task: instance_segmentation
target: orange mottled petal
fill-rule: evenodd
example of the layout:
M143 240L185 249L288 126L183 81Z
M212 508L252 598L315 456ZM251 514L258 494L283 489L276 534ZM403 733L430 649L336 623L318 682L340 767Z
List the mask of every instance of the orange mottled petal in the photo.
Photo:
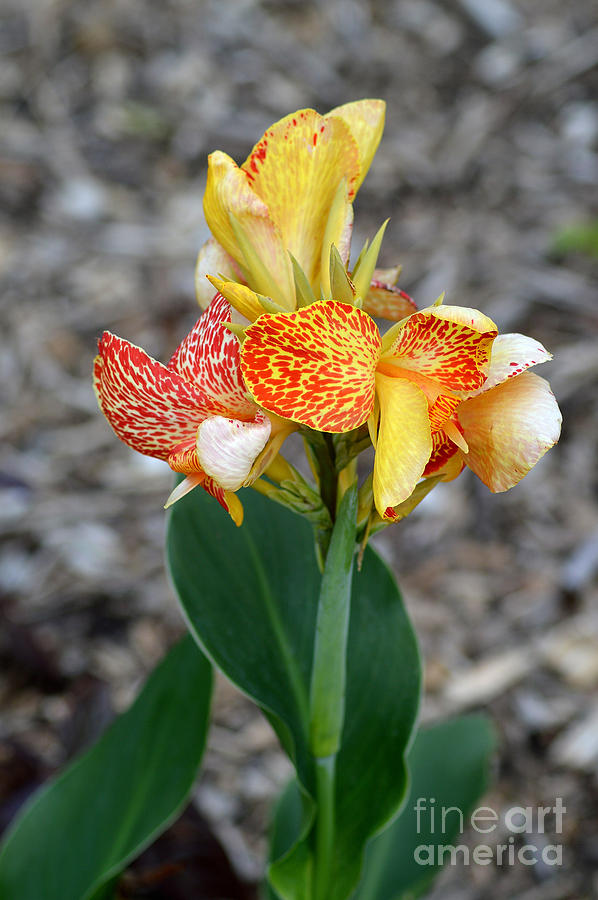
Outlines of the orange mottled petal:
M254 422L242 422L237 419L226 418L219 416L207 418L199 427L197 438L197 455L201 468L223 488L230 491L238 490L245 482L257 457L264 448L270 435L271 427L269 419L259 411Z
M410 496L423 473L432 451L431 433L428 412L428 402L424 393L413 383L405 379L398 379L376 374L376 389L380 407L380 423L374 465L374 497L377 510L382 517L391 520L396 517L392 509Z
M94 386L100 407L118 437L138 452L166 460L174 447L194 437L199 424L207 415L219 410L214 401L197 386L186 381L180 374L156 361L140 348L106 331L99 342L99 354L94 361Z
M231 321L231 306L221 294L217 294L203 314L175 352L169 363L168 367L199 388L205 394L212 398L210 408L213 414L233 415L245 420L254 419L255 406L247 396L247 391L240 372L240 361L239 340L221 323Z
M280 416L321 431L340 432L351 430L366 421L372 409L374 398L374 373L380 350L380 337L376 325L368 315L348 304L330 301L318 302L287 315L264 315L247 329L241 353L243 376L257 403Z
M441 307L424 310L409 317L405 322L385 359L390 356L400 368L412 370L456 391L473 391L484 384L493 341L497 333L494 323L478 311L465 308Z
M284 246L296 257L312 285L319 281L320 256L329 212L341 180L347 178L349 199L353 197L359 173L359 151L347 125L339 118L326 119L310 108L289 115L272 125L255 146L242 168L246 173L252 188L268 207L272 219L280 230Z
M196 297L200 306L205 310L213 298L216 292L213 286L208 280L207 275L215 276L222 275L236 281L242 281L241 272L235 261L212 236L204 244L199 251L195 271L195 285Z
M266 204L251 187L247 174L226 154L219 151L210 154L208 160L208 174L204 201L204 211L207 223L215 238L229 255L243 267L247 263L237 241L230 218L231 213L249 237L254 250L280 291L280 299L286 298L285 305L292 309L294 298L294 286L291 263L282 240L280 230L272 213Z
M461 472L464 467L463 454L459 449L442 430L432 431L432 453L424 471L424 477L435 475L443 475L445 480L453 480Z
M363 309L371 315L375 317L398 321L412 314L417 311L417 306L410 296L398 288L390 284L374 279L371 283L369 290L363 304Z
M487 379L480 390L485 392L506 380L521 374L530 367L551 360L552 356L540 342L530 337L516 333L510 334L498 335L493 344Z
M560 432L561 414L548 382L533 373L524 373L464 402L457 413L469 448L466 463L493 492L505 491L518 483L558 439Z
M186 475L203 476L203 470L200 464L197 451L197 433L193 438L189 438L174 448L168 456L168 464L173 471Z
M430 407L429 412L430 423L433 431L441 428L446 421L451 418L462 402L461 399L454 395L440 394Z
M344 104L331 110L325 117L340 117L348 127L359 148L359 177L355 185L355 192L360 187L368 171L381 139L384 127L385 115L385 102L377 99L365 99Z

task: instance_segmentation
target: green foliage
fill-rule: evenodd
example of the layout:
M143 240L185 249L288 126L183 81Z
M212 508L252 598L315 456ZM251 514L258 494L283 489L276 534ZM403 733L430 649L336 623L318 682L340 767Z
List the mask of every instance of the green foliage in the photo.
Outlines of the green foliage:
M167 656L152 674L133 706L116 720L96 745L72 763L59 777L37 793L6 835L0 855L0 899L5 900L81 900L111 896L107 887L123 869L176 818L190 791L205 745L208 722L212 682L210 665L189 637L184 639Z
M438 873L438 867L423 867L415 862L414 853L418 845L458 843L459 816L454 812L446 817L446 831L432 830L430 816L422 813L419 830L414 806L418 797L435 798L436 824L440 825L440 808L456 807L463 812L463 821L487 787L490 757L494 749L494 736L488 720L484 716L470 715L420 730L409 754L408 761L410 780L409 796L398 818L368 843L361 880L352 900L413 900L427 890ZM283 791L276 806L271 832L271 858L278 858L302 824L302 804L300 791L296 780L292 780ZM278 896L271 889L265 896L270 900L278 900Z
M312 826L315 802L314 760L309 749L309 696L320 579L314 555L312 530L304 520L253 492L244 490L245 522L239 530L209 497L196 490L174 506L169 524L168 553L171 574L191 630L210 658L263 709L297 768L303 795L295 810L300 810L271 866L270 877L283 900L309 898L313 852ZM341 748L337 756L334 818L336 825L329 900L345 899L357 883L365 842L395 814L406 792L405 756L419 700L420 666L415 638L393 576L374 551L366 550L362 571L354 573L348 640L345 718Z
M577 252L591 257L598 258L598 219L585 224L574 224L563 227L555 234L552 246L552 252L556 255L564 255Z
M438 866L422 867L416 860L414 854L418 845L454 844L460 828L459 816L454 812L446 816L446 831L441 833L440 812L436 813L436 829L432 829L430 816L424 812L420 815L419 828L415 808L416 798L435 799L435 809L456 807L463 812L464 819L487 788L490 757L494 749L494 736L488 720L484 716L471 715L448 721L420 731L409 754L408 762L411 781L408 800L399 818L368 845L364 870L360 887L352 900L410 900L421 895L427 889L439 870Z

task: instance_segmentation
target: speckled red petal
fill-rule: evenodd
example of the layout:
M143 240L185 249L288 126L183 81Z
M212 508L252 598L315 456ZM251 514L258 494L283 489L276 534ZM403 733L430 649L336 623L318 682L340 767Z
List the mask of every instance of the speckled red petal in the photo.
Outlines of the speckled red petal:
M380 351L381 340L376 325L367 314L347 304L330 301L315 303L292 314L264 315L247 329L241 355L241 365L244 378L257 403L280 416L324 432L341 432L350 430L365 422L373 406L375 386L374 374Z
M431 378L452 390L464 392L476 390L485 383L493 340L498 335L493 322L477 311L456 307L441 307L416 313L407 319L389 353L399 366Z
M176 351L168 364L169 368L199 388L201 392L212 398L211 409L213 414L237 417L249 421L255 416L255 406L247 397L247 391L240 372L240 361L239 340L221 323L231 321L231 306L221 294L217 294Z
M432 431L432 452L429 460L423 473L425 477L438 474L445 468L450 461L456 462L457 454L460 461L458 471L460 472L464 466L463 455L459 449L448 437L442 430Z
M134 449L144 454L167 460L174 447L190 439L194 439L198 426L210 410L209 400L196 386L185 381L180 374L156 361L140 348L106 331L99 342L99 353L94 362L94 386L100 407L118 437Z

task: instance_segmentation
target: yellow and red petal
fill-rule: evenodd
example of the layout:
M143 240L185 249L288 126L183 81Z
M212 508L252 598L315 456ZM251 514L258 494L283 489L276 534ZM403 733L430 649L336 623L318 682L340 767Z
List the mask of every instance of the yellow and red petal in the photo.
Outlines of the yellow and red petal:
M395 321L399 321L411 315L417 311L417 307L413 299L403 291L393 285L374 278L363 304L363 309L372 316Z
M203 309L207 308L217 292L208 280L207 275L216 276L221 275L236 281L243 281L240 269L235 261L212 236L204 244L199 251L195 271L195 288L197 301Z
M247 396L247 391L240 372L239 340L222 324L231 320L231 305L221 294L216 294L208 308L198 320L193 328L176 350L168 365L170 369L195 386L205 395L210 398L209 409L212 414L232 415L245 420L252 420L255 415L255 406Z
M531 367L549 361L553 356L539 341L524 335L515 333L511 334L498 335L493 344L487 379L480 390L485 392L508 379L519 375Z
M384 358L399 367L433 379L449 389L462 392L473 391L481 387L485 382L493 342L497 334L496 327L492 321L476 310L461 307L439 306L420 311L407 319Z
M368 171L381 139L384 127L385 115L385 102L377 99L364 99L345 104L331 110L325 118L337 117L342 119L348 127L359 149L359 176L355 185L355 193L361 185Z
M239 526L242 524L244 512L241 502L235 493L224 489L220 484L210 477L206 477L201 486L213 497L215 498L222 507L231 517L235 525Z
M214 408L214 403L199 387L186 381L179 373L152 358L140 348L106 331L99 342L99 353L94 362L94 387L100 407L118 437L138 452L165 460L176 446L195 437L198 425Z
M560 411L547 381L537 375L528 372L504 382L474 398L465 400L457 414L470 450L466 458L467 464L494 493L504 491L517 484L559 438L561 421Z
M196 476L203 480L204 474L203 470L199 462L197 451L197 428L195 435L191 438L189 438L172 449L168 457L168 464L173 471L190 476Z
M199 427L197 435L197 455L199 463L204 472L221 486L225 491L235 491L244 485L256 459L264 448L270 436L271 426L269 419L260 411L253 422L243 422L237 419L218 416L207 418Z
M423 473L432 451L432 444L427 397L416 385L406 379L396 379L380 374L376 374L376 392L380 407L380 422L374 464L374 497L377 510L384 519L392 520L396 517L393 508L409 497Z
M454 414L462 402L461 398L454 395L444 394L439 394L429 409L429 415L431 427L433 431L440 429Z
M330 301L318 302L287 315L264 315L248 328L241 352L241 365L243 377L256 402L264 408L280 416L321 431L338 433L351 430L366 421L372 409L374 400L374 376L380 350L380 337L376 325L367 314L349 304Z
M432 452L423 474L426 477L442 474L445 480L452 480L464 469L463 453L455 444L442 430L432 431Z
M204 211L207 223L213 235L226 252L243 268L251 268L251 262L241 247L231 220L231 214L245 234L264 271L268 273L268 284L251 284L254 288L268 294L271 282L277 285L277 296L273 298L291 310L294 305L294 285L291 264L280 231L267 205L251 187L247 174L227 155L218 151L209 155L207 183L204 198ZM260 272L253 272L256 278L260 278Z
M312 109L304 109L288 115L271 126L256 145L242 167L254 192L266 205L282 236L283 244L299 262L313 287L319 281L320 259L329 212L342 179L347 178L349 201L353 197L360 170L358 147L348 127L342 119L322 117Z

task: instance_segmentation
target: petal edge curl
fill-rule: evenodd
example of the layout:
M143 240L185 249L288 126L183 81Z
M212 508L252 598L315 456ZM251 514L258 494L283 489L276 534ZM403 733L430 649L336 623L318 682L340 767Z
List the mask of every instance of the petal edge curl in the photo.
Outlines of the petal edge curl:
M505 491L517 484L550 448L558 441L562 417L556 401L547 381L533 373L526 372L514 378L507 380L490 390L464 402L457 414L469 447L466 463L493 492Z

